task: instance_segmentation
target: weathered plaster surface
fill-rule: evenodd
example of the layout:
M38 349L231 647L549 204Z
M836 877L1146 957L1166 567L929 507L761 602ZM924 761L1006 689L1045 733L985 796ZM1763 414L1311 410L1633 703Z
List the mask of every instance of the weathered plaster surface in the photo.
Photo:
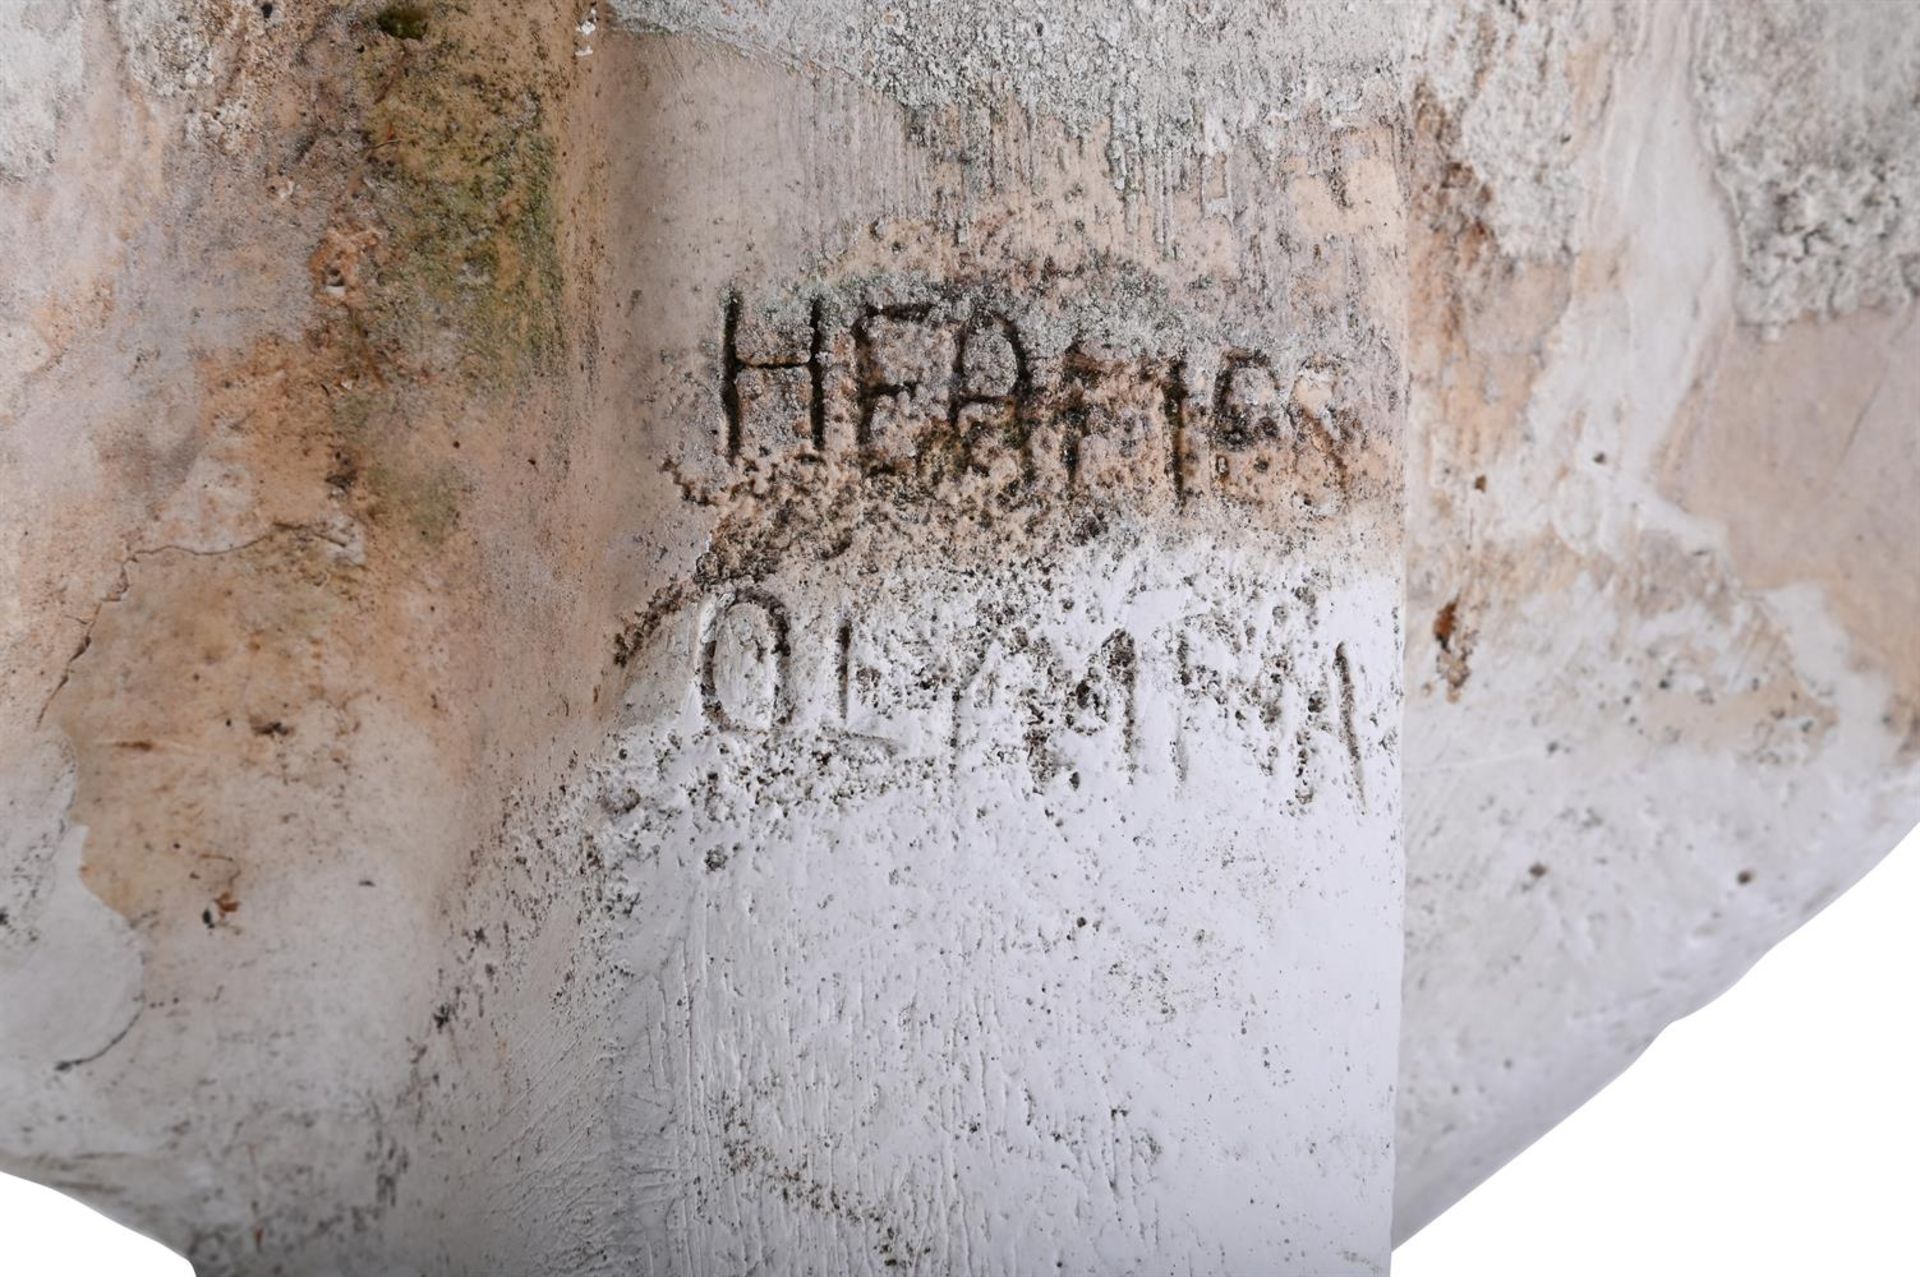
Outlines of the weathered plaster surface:
M1405 287L1393 74L1364 37L1284 57L1289 109L1188 133L1174 84L1124 75L1083 24L1018 79L903 92L930 50L906 49L878 79L631 32L564 5L287 7L141 4L91 25L74 108L41 135L53 156L5 211L43 288L8 304L28 342L3 440L17 607L8 615L5 1158L184 1249L203 1271L819 1271L1158 1267L1383 1271L1389 1242L1399 970L1399 469Z
M18 182L42 173L50 163L61 121L71 109L80 87L83 37L80 12L66 3L13 5L0 19L0 37L5 39L10 56L0 62L0 150L0 180Z
M934 4L256 4L36 0L0 24L0 1104L3 1159L181 1247L203 1271L1159 1271L1382 1271L1390 1229L1413 1230L1571 1109L1871 864L1920 811L1913 204L1915 43L1897 9L1836 3L1333 6Z
M0 987L7 1165L72 1191L182 1249L206 1272L428 1264L510 1234L530 1249L563 1241L536 1221L460 1230L398 1221L485 1218L468 1155L429 1155L489 1122L546 1057L584 1034L541 965L568 927L509 941L500 919L544 915L592 890L569 839L550 865L517 862L576 741L600 737L579 715L604 664L605 609L574 567L597 556L591 466L573 478L554 466L572 426L551 333L592 267L549 202L576 197L559 118L575 68L571 29L549 11L447 17L430 48L380 34L369 12L289 12L290 5L30 5L32 30L81 32L44 165L0 189L8 357L0 397L0 498L7 590L0 597L0 761L7 815L0 833ZM454 1049L442 1027L490 966L498 1038ZM589 1122L566 1111L472 1141L492 1154ZM540 646L551 666L502 663L500 653Z
M1172 193L1166 166L1197 153L1221 153L1249 143L1282 154L1298 149L1302 123L1316 118L1369 124L1397 104L1405 55L1407 12L1393 5L1341 9L1295 0L1253 8L1229 4L1097 4L1066 13L1042 0L792 0L776 6L712 5L699 0L613 0L611 7L630 27L697 36L785 64L832 69L870 86L919 117L949 112L1010 111L1057 121L1078 137L1102 131L1109 180L1147 192Z
M1920 466L1915 314L1901 293L1882 290L1876 311L1844 280L1887 279L1899 236L1853 235L1849 209L1812 243L1824 258L1781 269L1755 253L1753 169L1724 149L1737 90L1753 110L1792 62L1793 130L1742 135L1781 173L1787 137L1845 168L1912 162L1890 134L1913 123L1910 109L1864 118L1860 99L1911 101L1920 84L1902 58L1907 24L1893 7L1804 5L1800 16L1730 5L1567 9L1527 17L1435 9L1449 47L1475 50L1464 72L1481 96L1435 87L1417 123L1428 165L1411 247L1415 294L1409 490L1407 775L1408 925L1396 1214L1401 1236L1419 1227L1623 1069L1665 1025L1723 990L1769 947L1853 882L1911 826L1920 803L1914 720L1920 575L1908 487ZM1566 117L1550 202L1501 190L1531 180L1502 129L1476 139L1471 123L1562 100L1586 104Z
M1196 182L1151 213L1113 187L1105 154L1049 121L1005 124L978 160L923 141L887 99L678 39L600 45L612 119L630 122L611 158L610 187L652 191L610 215L610 342L629 349L604 388L652 470L660 521L630 537L637 606L621 650L632 684L605 785L617 911L610 962L632 977L614 1012L623 1162L635 1186L627 1244L650 1264L693 1269L1150 1270L1161 1263L1360 1272L1384 1269L1390 1213L1393 1005L1397 993L1398 401L1397 183L1390 132L1315 125L1325 152L1232 159L1251 189L1288 189L1286 200L1208 199ZM1324 244L1319 254L1261 254L1288 234ZM1343 202L1320 166L1335 162L1351 181Z
M1741 274L1734 298L1742 319L1764 325L1844 315L1863 307L1899 308L1920 292L1920 114L1914 107L1920 78L1920 31L1892 7L1798 0L1766 0L1754 5L1712 5L1701 15L1693 73L1695 96L1715 173L1731 211Z

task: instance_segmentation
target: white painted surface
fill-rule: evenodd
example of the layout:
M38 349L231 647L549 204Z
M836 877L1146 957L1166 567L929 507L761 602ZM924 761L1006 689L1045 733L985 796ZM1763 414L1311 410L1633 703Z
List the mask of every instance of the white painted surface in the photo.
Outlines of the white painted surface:
M1809 1272L1901 1272L1920 1266L1920 1253L1908 1227L1912 1201L1920 1197L1920 1169L1904 1151L1920 1142L1920 1095L1909 1082L1920 1069L1920 1016L1914 1015L1910 973L1920 968L1920 935L1910 924L1920 904L1920 835L1913 836L1850 893L1767 957L1734 990L1665 1033L1634 1069L1395 1253L1394 1277L1530 1277L1548 1271L1568 1277L1736 1272L1748 1277L1796 1277ZM190 1271L185 1261L50 1189L0 1175L0 1223L10 1273L177 1277Z
M635 681L636 718L610 786L622 811L608 832L624 917L615 963L636 976L624 1003L622 1150L630 1169L635 1272L864 1272L894 1265L934 1272L1151 1272L1175 1262L1206 1272L1383 1272L1390 1210L1393 1063L1399 939L1396 768L1379 740L1395 722L1393 584L1259 544L1116 534L1033 570L902 571L859 580L860 562L814 562L686 609Z

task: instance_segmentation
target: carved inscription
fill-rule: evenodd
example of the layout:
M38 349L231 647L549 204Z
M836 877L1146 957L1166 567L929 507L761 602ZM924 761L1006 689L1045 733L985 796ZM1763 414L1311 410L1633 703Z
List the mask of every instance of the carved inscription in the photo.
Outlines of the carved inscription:
M857 465L867 472L909 473L939 484L978 484L997 492L1040 481L1054 491L1184 503L1197 494L1260 500L1310 460L1339 466L1358 437L1358 411L1342 400L1336 366L1321 358L1284 370L1264 351L1246 349L1149 355L1112 348L1082 334L1049 350L1032 343L1010 305L961 293L935 301L854 303L826 297L749 306L737 294L727 297L721 320L721 444L731 465L750 469L799 455Z
M785 726L792 718L791 626L784 605L763 590L738 593L710 612L701 644L700 684L703 707L712 724L724 730L769 730Z
M1301 803L1313 800L1317 774L1340 775L1364 803L1362 731L1364 712L1343 644L1323 645L1310 626L1253 627L1223 611L1202 610L1140 631L1121 624L1096 634L1059 625L1003 626L975 617L869 619L852 611L813 623L802 621L772 592L757 587L709 598L697 613L699 709L710 729L733 736L836 740L898 757L941 758L950 768L1008 766L1024 769L1038 788L1065 777L1074 787L1088 767L1135 775L1144 767L1184 779L1196 747L1225 748L1269 774L1295 778L1284 794Z
M1307 803L1332 780L1364 803L1362 736L1372 722L1339 638L1356 622L1329 612L1285 519L1231 522L1232 554L1213 555L1217 526L1201 517L1178 528L1110 517L1106 507L1177 514L1201 502L1278 503L1320 518L1348 496L1346 462L1363 435L1338 363L1246 345L1143 352L1141 334L1178 328L1054 297L1023 297L1001 289L891 280L721 304L718 447L743 481L726 489L734 504L701 565L709 590L693 621L698 711L706 729L753 749L843 750L848 758L888 757L912 774L1024 772L1036 791L1098 775L1185 781L1191 776L1275 778L1277 801Z
M809 444L816 450L824 447L824 324L821 302L810 303L803 329L744 312L739 297L730 295L724 308L722 354L724 368L722 396L725 419L725 447L728 458L783 456L797 444Z

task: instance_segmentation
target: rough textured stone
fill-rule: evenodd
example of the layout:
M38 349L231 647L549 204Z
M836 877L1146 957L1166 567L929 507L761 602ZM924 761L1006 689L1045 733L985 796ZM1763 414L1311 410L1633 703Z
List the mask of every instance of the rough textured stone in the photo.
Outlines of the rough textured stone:
M1397 771L1404 279L1393 67L1360 38L1274 63L1302 80L1291 117L1265 140L1164 138L1175 82L1131 86L1082 24L1019 85L974 76L900 100L920 45L870 83L678 35L611 33L566 5L302 9L209 5L123 7L81 76L102 106L8 213L83 280L44 202L107 176L86 148L151 148L93 208L103 303L23 375L5 446L22 606L10 617L5 1088L7 1165L67 1187L186 1251L203 1271L659 1271L1112 1268L1383 1270L1390 1238L1401 887ZM1070 75L1076 96L1128 105L1123 129L1041 100Z
M1724 146L1731 116L1777 98L1775 67L1794 64L1795 130L1746 136L1772 156L1791 138L1844 167L1869 148L1912 162L1914 148L1886 140L1914 124L1912 109L1864 117L1859 100L1913 102L1920 80L1903 57L1909 26L1896 8L1834 4L1779 10L1737 5L1436 12L1432 44L1472 53L1430 65L1443 83L1417 88L1413 231L1406 741L1407 945L1396 1213L1401 1236L1423 1224L1617 1074L1670 1022L1711 998L1896 844L1920 810L1915 505L1900 494L1920 473L1920 330L1908 301L1830 318L1863 300L1807 303L1814 314L1763 332L1747 321L1791 317L1758 297L1816 287L1813 273L1776 277L1755 255L1749 212L1758 205ZM1897 242L1835 233L1819 271L1824 279L1883 277ZM1559 120L1550 202L1528 192L1540 143L1473 120L1541 117Z
M1838 3L1329 6L824 0L293 4L39 0L0 21L0 1149L7 1168L62 1186L189 1253L202 1272L335 1271L1384 1271L1391 1228L1413 1230L1562 1116L1872 863L1920 811L1920 572L1915 571L1914 42L1898 9Z

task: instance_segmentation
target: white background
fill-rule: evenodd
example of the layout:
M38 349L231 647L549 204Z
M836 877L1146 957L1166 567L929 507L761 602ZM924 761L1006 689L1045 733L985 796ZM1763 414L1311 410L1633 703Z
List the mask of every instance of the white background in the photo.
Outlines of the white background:
M1772 952L1716 1003L1670 1027L1623 1076L1395 1253L1393 1277L1871 1277L1920 1273L1920 836L1917 831L1860 883Z
M1863 882L1761 962L1747 978L1707 1009L1669 1029L1627 1074L1406 1245L1395 1256L1393 1277L1764 1277L1920 1273L1920 838L1917 832ZM187 1277L186 1262L54 1192L0 1175L0 1264L14 1277Z

